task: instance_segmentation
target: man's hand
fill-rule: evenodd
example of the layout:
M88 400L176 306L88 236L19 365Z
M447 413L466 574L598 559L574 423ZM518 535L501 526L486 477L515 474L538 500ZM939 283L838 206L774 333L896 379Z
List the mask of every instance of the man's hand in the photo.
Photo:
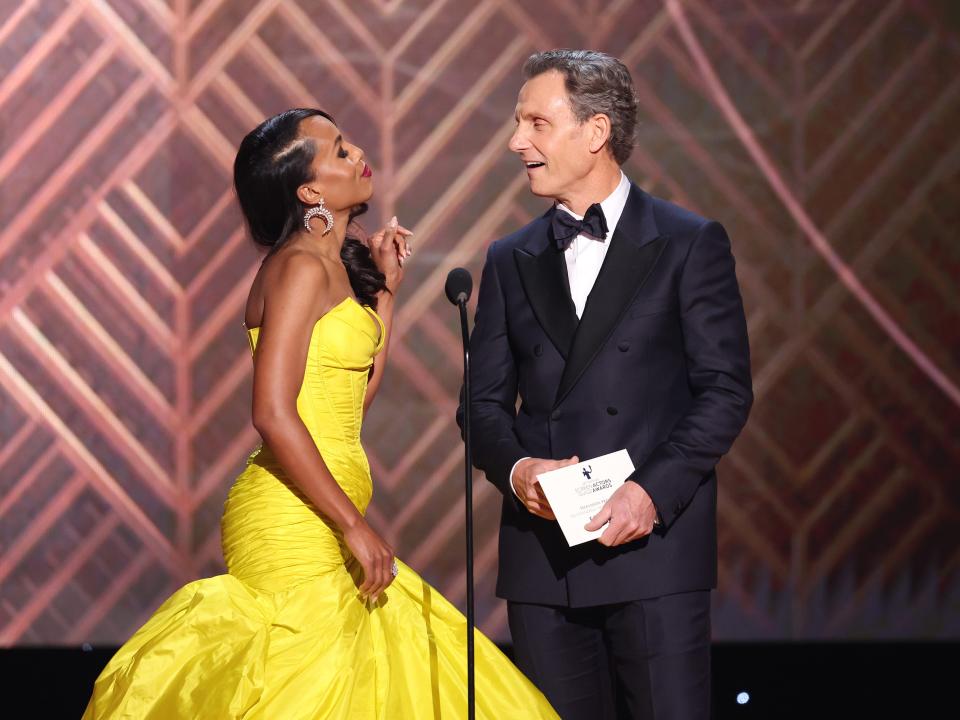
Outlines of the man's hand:
M615 492L592 520L584 526L587 531L597 530L609 522L608 526L599 539L600 544L610 547L621 545L651 534L657 515L657 511L648 493L635 482L627 481Z
M537 479L537 475L550 471L578 463L579 459L575 456L565 460L554 460L538 458L527 458L518 462L514 470L512 478L513 486L516 494L529 512L547 520L556 520L548 501Z

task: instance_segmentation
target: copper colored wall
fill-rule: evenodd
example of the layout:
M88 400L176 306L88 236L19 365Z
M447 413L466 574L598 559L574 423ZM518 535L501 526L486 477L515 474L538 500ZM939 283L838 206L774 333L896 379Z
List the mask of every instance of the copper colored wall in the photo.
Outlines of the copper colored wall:
M701 0L654 2L547 0L331 0L24 0L0 6L0 644L119 642L178 584L221 570L218 519L227 488L257 440L248 420L251 366L241 321L242 304L257 261L233 205L229 171L238 139L264 117L293 105L315 105L333 111L346 135L364 147L376 171L377 195L366 224L375 227L395 212L416 231L417 250L403 292L389 373L364 433L377 486L372 517L409 562L457 603L463 601L461 450L453 416L460 364L455 314L441 294L446 271L461 263L477 272L487 244L542 210L507 146L522 59L538 48L587 45L621 56L634 72L645 124L627 173L649 190L723 221L733 237L752 339L757 402L750 423L720 472L720 585L715 608L716 638L927 637L960 635L958 504L960 385L960 40L950 2ZM483 480L477 484L479 617L487 632L505 637L505 608L492 597L499 497Z

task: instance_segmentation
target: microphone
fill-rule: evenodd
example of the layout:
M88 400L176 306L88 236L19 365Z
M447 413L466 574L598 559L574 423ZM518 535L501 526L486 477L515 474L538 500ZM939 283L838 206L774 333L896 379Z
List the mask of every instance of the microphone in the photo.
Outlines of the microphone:
M445 285L445 293L447 298L452 304L457 305L468 302L472 292L473 283L471 274L465 268L460 267L452 269L448 274Z
M472 277L466 269L459 267L449 271L445 285L445 294L449 301L458 307L462 334L463 352L463 398L464 464L466 540L467 640L467 720L475 720L475 658L474 637L475 615L473 553L473 512L472 455L470 427L471 405L469 337L466 303L471 296L473 284Z

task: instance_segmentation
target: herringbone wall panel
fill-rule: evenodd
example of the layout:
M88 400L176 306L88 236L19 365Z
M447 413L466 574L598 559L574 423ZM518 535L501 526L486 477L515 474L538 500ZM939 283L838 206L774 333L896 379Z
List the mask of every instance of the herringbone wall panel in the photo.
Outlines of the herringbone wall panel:
M251 363L241 322L242 304L257 261L232 201L229 172L236 144L260 119L293 105L327 108L376 168L377 195L364 222L373 228L395 213L416 232L417 253L408 269L385 386L364 429L377 489L371 516L408 561L454 601L463 603L461 449L453 417L460 365L456 316L441 294L446 271L459 263L478 273L486 245L544 209L529 193L517 160L506 151L521 62L532 50L568 46L600 48L623 58L635 74L644 120L641 143L625 170L647 189L724 222L733 238L752 340L757 401L750 423L721 470L719 591L715 603L716 638L943 637L959 635L960 313L960 35L951 3L865 0L586 0L329 0L25 0L0 6L0 644L121 643L177 585L221 570L218 519L227 488L258 440L249 423ZM499 496L477 477L478 619L493 637L505 637L505 608L493 598Z

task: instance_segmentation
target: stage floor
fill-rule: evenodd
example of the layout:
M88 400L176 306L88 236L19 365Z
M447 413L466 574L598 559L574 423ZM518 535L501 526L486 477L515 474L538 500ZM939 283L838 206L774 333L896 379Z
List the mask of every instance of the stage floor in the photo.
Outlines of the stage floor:
M955 715L957 687L956 670L960 656L959 642L832 643L716 643L713 650L714 719L773 719L801 717L828 718L892 717L894 713L905 718L933 717L933 710L939 708L938 715ZM0 673L8 717L80 718L95 678L115 648L21 648L0 649Z

